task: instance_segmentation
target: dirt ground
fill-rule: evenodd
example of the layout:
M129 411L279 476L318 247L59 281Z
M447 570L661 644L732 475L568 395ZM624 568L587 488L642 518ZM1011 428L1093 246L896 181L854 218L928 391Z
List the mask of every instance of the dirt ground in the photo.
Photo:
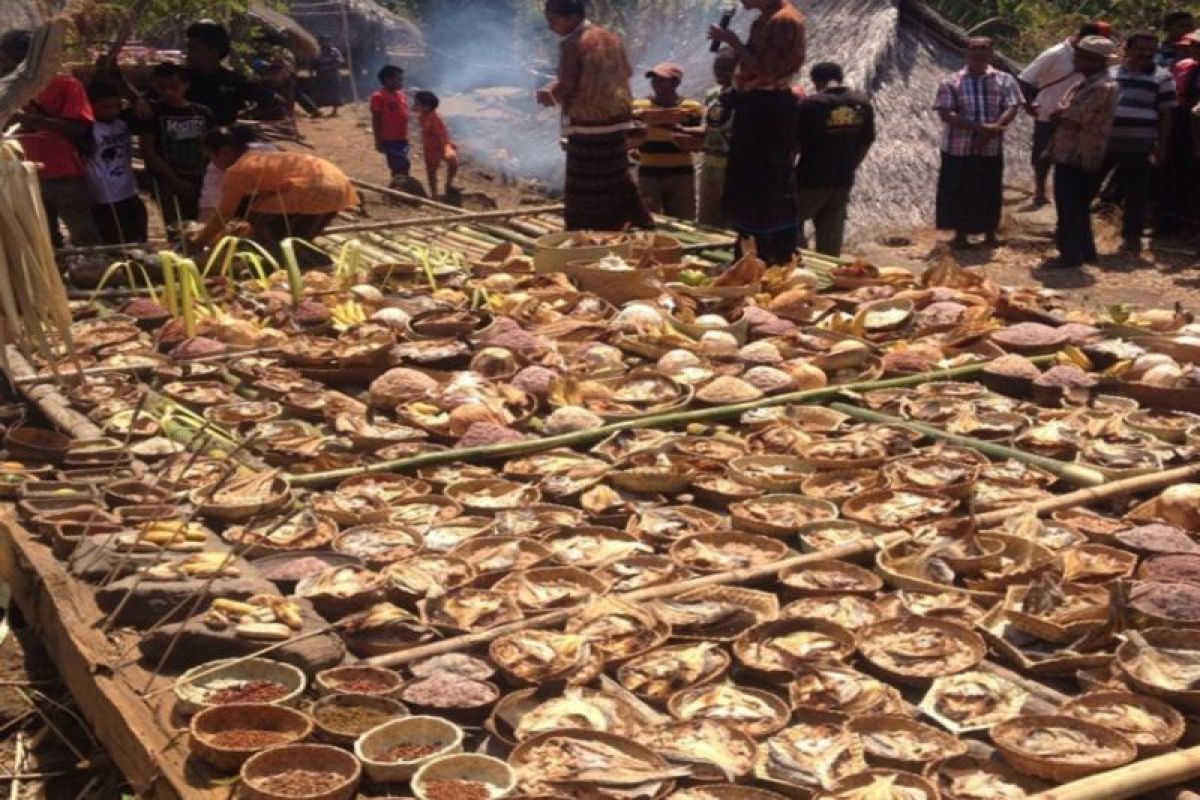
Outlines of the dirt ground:
M71 699L59 680L54 668L30 631L14 618L12 631L0 644L0 792L5 798L64 800L114 800L121 797L120 778L77 718ZM13 788L14 773L18 786Z
M376 151L370 128L370 113L365 102L344 106L337 117L316 119L300 118L299 125L303 146L313 153L332 160L351 177L382 186L390 184L390 177L383 155ZM486 164L479 164L465 159L455 185L460 191L450 196L440 196L437 200L469 210L487 210L548 202L547 198L532 182L520 180ZM427 208L371 203L367 207L371 216L383 219L398 218L415 214L428 215L438 213ZM428 190L423 152L414 119L411 157L413 178L423 194ZM444 168L438 179L444 188L445 174Z

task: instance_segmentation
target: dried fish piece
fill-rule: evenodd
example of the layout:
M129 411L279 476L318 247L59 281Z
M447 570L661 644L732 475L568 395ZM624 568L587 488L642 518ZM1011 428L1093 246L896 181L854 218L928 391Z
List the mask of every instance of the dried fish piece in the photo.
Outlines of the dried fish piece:
M725 637L738 634L759 621L751 609L734 603L713 600L675 598L654 601L646 606L659 619L671 626L674 635L695 638L714 636Z
M787 547L780 542L766 537L747 534L713 533L688 537L677 542L671 549L672 557L680 563L698 571L709 572L722 572L770 563L783 557Z
M632 660L621 666L618 672L618 678L622 685L633 693L650 700L665 701L673 694L703 681L714 679L730 664L729 656L715 644L708 641L694 644L676 645L654 650Z
M922 708L942 719L950 721L961 729L985 728L1018 715L1027 699L1027 693L1017 685L1001 677L988 673L971 671L956 675L937 678L922 703Z
M850 730L859 733L868 762L880 762L882 766L901 768L914 768L939 758L965 754L968 746L949 734L935 728L902 716L871 716L856 718L849 723Z
M807 564L802 568L788 570L780 576L781 583L789 588L807 593L819 592L824 593L852 593L869 594L878 591L882 586L882 580L871 571L847 562L833 560Z
M789 694L793 707L840 713L852 717L875 714L895 714L906 713L906 702L896 689L847 666L839 664L809 664L802 667L789 685Z
M604 583L580 569L572 567L560 568L551 567L510 573L494 585L495 590L508 593L525 609L548 609L565 605L575 605L603 592Z
M788 714L786 705L778 698L763 692L723 683L684 690L671 698L669 705L672 715L681 720L710 719L730 724L754 736L761 736L779 729L786 721Z
M671 763L690 768L697 779L714 778L734 782L752 770L756 752L754 740L747 735L727 725L709 719L671 724L635 735L636 739L656 751Z
M971 756L960 756L939 763L936 776L942 796L950 800L1021 800L1041 790L1041 786L1031 779L1018 774L998 761Z
M850 631L855 631L881 621L883 615L874 602L868 598L858 595L821 595L801 599L783 608L780 616L784 619L802 617L824 619Z
M422 609L426 620L432 624L465 631L482 630L519 620L524 614L512 598L502 592L464 588L425 602Z
M903 773L891 774L878 774L864 773L853 778L853 786L842 788L847 781L843 782L836 791L819 795L820 800L937 800L937 793L926 787L926 782L921 778Z
M648 610L618 599L607 597L594 602L567 623L566 632L580 635L590 640L595 648L607 660L625 659L640 653L665 639L669 628L658 621Z
M598 527L583 527L568 531L544 540L559 562L571 566L587 569L601 566L609 562L637 555L648 555L654 552L653 548L630 535L614 529Z
M522 741L540 734L562 730L590 730L631 736L639 728L634 712L618 699L599 691L573 686L565 689L561 696L550 698L521 716L514 730L515 739Z
M1126 631L1126 637L1136 648L1133 657L1125 660L1123 666L1139 679L1151 685L1174 691L1195 691L1200 689L1200 650L1152 645L1138 631Z
M594 655L590 641L585 636L534 630L497 638L489 647L489 654L496 665L525 683L537 684L554 678L564 678L568 680L591 679L599 670L599 663Z
M609 585L611 592L619 594L662 584L678 579L687 574L682 568L673 561L663 556L641 556L614 562L607 564L593 572L595 576Z
M386 566L381 572L381 576L388 586L409 597L417 599L433 599L468 582L475 574L469 564L461 559L439 556L419 556Z
M808 662L843 661L854 649L854 638L848 632L825 620L793 618L763 623L748 631L739 638L734 647L735 653L741 662L753 669L775 672L791 672Z
M788 728L774 735L760 746L756 776L812 790L831 789L843 778L861 771L863 767L860 739L842 725L831 723L803 723Z
M560 795L565 791L570 797L604 800L615 798L631 799L656 797L665 783L686 771L670 769L666 761L643 746L611 735L591 734L592 738L576 735L553 733L530 740L512 756L520 788L526 795Z

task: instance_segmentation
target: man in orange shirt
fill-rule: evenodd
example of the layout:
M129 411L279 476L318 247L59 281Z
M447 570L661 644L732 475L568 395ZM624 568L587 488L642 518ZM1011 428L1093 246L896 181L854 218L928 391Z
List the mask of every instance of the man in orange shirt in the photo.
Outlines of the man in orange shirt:
M430 197L438 197L438 174L441 164L445 163L447 167L447 175L445 187L446 195L454 191L453 185L459 166L458 152L445 123L436 110L440 107L440 99L431 91L418 91L414 97L415 107L419 115L422 133L422 148L427 171Z
M713 25L709 38L732 49L737 59L731 103L734 113L725 197L726 211L735 231L745 237L754 237L759 256L771 264L786 264L794 258L799 233L794 176L798 106L791 87L804 62L806 51L805 19L789 0L741 0L744 8L760 11L744 44L734 31Z
M370 102L372 125L377 151L385 155L394 186L402 184L408 179L411 167L409 156L409 103L403 89L404 71L397 66L387 65L380 69L378 76L381 88L371 95Z
M311 241L318 236L340 211L358 205L358 196L349 179L338 167L328 161L306 153L278 151L268 152L251 150L252 131L241 126L211 130L204 139L205 150L211 160L224 174L221 197L215 214L192 240L199 247L211 245L219 238L228 222L239 217L245 219L253 229L253 239L278 258L282 257L281 242L289 237ZM314 267L308 248L296 253Z
M17 137L25 152L26 159L38 165L43 203L49 224L51 239L55 247L63 246L63 237L59 227L60 220L66 227L74 247L100 244L100 236L92 214L93 202L86 178L86 165L78 144L88 134L94 117L84 86L73 77L58 74L27 107L8 121L21 125ZM0 78L10 74L26 59L32 42L30 31L10 30L0 37Z

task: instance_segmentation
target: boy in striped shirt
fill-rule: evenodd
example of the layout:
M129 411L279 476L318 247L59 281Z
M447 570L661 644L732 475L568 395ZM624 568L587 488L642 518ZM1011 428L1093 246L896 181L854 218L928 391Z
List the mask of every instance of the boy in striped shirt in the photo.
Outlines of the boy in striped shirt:
M1124 194L1123 251L1137 255L1141 250L1154 171L1164 164L1171 134L1173 115L1177 100L1175 83L1169 71L1155 66L1155 56L1158 51L1158 39L1153 33L1135 33L1126 40L1124 63L1112 68L1111 73L1119 88L1118 101L1108 147L1105 171L1115 170L1114 177Z
M638 149L638 171L639 187L647 207L653 213L663 213L679 219L694 220L697 214L694 158L692 152L684 149L687 140L684 129L701 125L705 108L697 101L680 97L677 91L683 77L683 70L675 64L665 63L657 66L646 74L653 91L651 98L634 100L634 116L646 126L644 138Z

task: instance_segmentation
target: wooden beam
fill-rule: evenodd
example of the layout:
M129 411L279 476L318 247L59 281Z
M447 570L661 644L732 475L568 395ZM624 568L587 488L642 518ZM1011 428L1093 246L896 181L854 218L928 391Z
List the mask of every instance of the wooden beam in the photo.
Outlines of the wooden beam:
M165 726L166 715L160 708L148 706L129 683L133 675L148 675L136 666L120 672L113 669L118 655L114 646L94 625L102 616L89 589L69 575L62 564L47 547L38 541L13 518L11 504L0 507L0 576L11 585L13 599L46 650L96 738L106 750L138 796L158 800L229 800L229 788L213 788L207 776L188 761L187 736L171 736Z
M9 345L6 350L10 381L55 426L75 439L95 439L103 437L103 431L85 416L74 410L53 383L36 383L38 374L15 346ZM29 382L34 379L34 385Z

